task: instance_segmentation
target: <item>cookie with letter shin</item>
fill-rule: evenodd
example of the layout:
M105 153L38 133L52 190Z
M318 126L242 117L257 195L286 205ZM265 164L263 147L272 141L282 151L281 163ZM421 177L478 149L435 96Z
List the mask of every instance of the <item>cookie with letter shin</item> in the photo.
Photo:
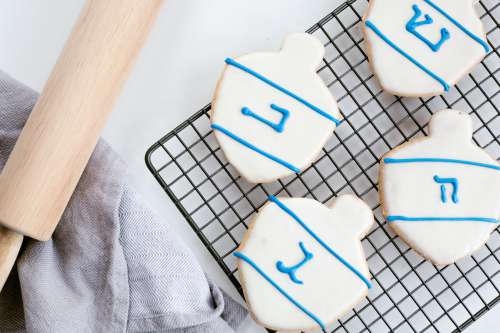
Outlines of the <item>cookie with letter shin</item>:
M429 125L429 136L412 140L387 153L382 159L379 178L380 190L383 212L389 225L420 254L438 265L450 264L463 257L471 254L486 242L490 234L499 225L500 211L500 164L474 143L472 139L473 128L470 116L466 113L452 110L443 110L433 115Z
M315 71L322 62L325 48L320 41L308 34L299 33L288 36L279 52L258 52L235 58L226 58L226 66L217 87L212 106L211 116L212 128L223 152L228 160L247 181L254 183L269 182L300 171L309 166L319 153L340 121L340 114L335 100L327 87Z
M478 0L374 0L369 3L368 9L363 19L363 28L365 33L370 64L384 90L396 95L415 97L439 95L447 91L485 57L491 50L481 21L474 7Z
M269 201L257 214L240 247L235 253L246 301L256 321L269 329L282 330L297 330L324 329L352 308L367 295L368 290L371 286L369 271L360 241L374 223L372 211L363 201L352 195L342 195L334 200L332 205L326 206L312 199L296 198L278 198L270 196Z

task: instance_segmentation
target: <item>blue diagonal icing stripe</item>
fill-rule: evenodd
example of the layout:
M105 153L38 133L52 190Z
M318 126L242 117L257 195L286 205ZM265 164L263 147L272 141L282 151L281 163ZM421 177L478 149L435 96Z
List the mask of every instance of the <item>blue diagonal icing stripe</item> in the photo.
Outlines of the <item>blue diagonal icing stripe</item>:
M341 121L307 101L302 98L289 90L278 84L274 82L253 70L241 64L230 58L227 58L225 61L227 64L235 67L249 74L262 81L285 94L298 101L320 115L335 123L338 127Z
M423 221L430 222L442 222L446 221L451 222L476 222L495 223L499 223L499 220L494 218L480 217L411 217L399 215L390 215L386 218L388 222L400 221L415 222Z
M224 134L230 138L250 149L267 158L291 170L296 173L300 173L300 169L285 161L280 158L265 151L259 148L247 141L238 136L220 125L216 124L212 124L211 127L216 130Z
M314 321L324 330L327 329L325 325L319 318L306 308L289 294L282 288L268 275L254 262L247 256L240 252L234 252L234 256L244 261L257 271L260 275L288 300Z
M472 39L478 43L484 48L486 53L489 53L491 49L487 42L486 42L479 37L477 36L460 23L432 1L430 0L422 0L429 5L437 11L451 22L458 28L462 31Z
M275 197L270 194L269 200L273 202L289 215L297 222L323 247L332 255L345 266L350 270L357 276L366 284L368 288L371 288L372 286L369 280L365 276L338 254L304 223L294 212Z
M500 166L491 164L477 162L465 160L456 159L438 158L384 158L383 160L386 164L409 163L444 163L461 164L473 166L486 168L495 170L500 171Z
M370 29L380 38L391 47L411 62L420 69L442 85L445 91L449 91L449 86L444 79L440 77L435 73L428 68L423 65L408 53L399 47L386 36L370 21L366 19L365 25Z

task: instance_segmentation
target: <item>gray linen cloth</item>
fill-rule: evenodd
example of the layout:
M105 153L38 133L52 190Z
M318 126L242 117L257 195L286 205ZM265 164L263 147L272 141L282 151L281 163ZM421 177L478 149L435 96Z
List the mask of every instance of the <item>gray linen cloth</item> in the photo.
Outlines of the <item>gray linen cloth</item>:
M173 231L149 208L126 182L125 166L109 146L101 140L97 146L72 198L51 240L43 242L26 239L16 265L0 296L0 332L167 332L171 333L234 332L246 315L244 308L230 298L209 280L188 250L177 240ZM3 166L37 98L36 93L0 71L0 170Z

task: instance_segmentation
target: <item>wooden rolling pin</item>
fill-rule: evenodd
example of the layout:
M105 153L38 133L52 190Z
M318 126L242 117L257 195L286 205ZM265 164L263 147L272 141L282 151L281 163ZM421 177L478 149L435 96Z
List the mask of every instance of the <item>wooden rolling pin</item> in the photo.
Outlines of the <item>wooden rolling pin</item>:
M10 230L0 228L0 290L8 276L19 250L24 235L40 240L49 240L81 176L122 87L160 9L163 0L87 0L81 14L10 156L0 177L0 224Z

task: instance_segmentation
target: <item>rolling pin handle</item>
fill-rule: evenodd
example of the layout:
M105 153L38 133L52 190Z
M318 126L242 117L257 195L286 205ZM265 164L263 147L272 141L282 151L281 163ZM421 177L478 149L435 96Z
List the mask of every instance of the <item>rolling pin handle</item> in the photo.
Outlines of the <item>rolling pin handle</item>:
M0 289L1 291L8 277L15 262L23 241L23 237L22 235L8 229L0 227Z

